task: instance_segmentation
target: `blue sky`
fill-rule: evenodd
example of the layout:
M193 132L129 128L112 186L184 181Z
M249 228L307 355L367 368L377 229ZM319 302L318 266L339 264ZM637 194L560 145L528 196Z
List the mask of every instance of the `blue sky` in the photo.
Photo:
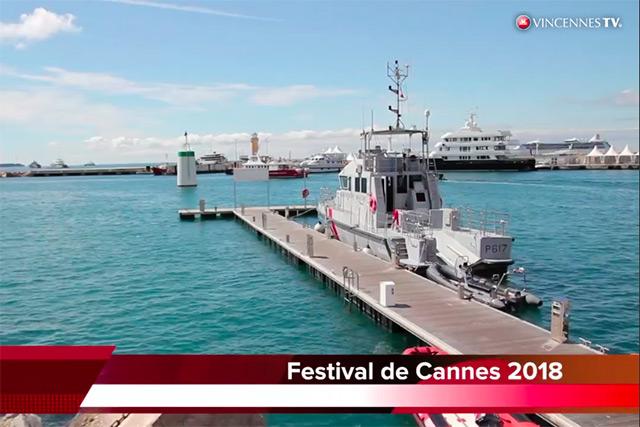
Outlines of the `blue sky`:
M510 128L520 140L542 139L550 141L600 132L615 145L638 147L638 1L509 2L505 1L404 1L264 1L126 0L102 1L1 1L0 10L0 162L49 162L60 156L71 163L151 161L173 156L186 129L200 154L213 148L233 156L235 139L246 152L247 135L255 131L262 133L272 154L302 156L338 143L346 149L359 146L357 131L373 109L376 124L390 124L385 63L396 58L410 66L405 124L421 124L424 107L432 109L431 124L436 134L460 127L470 111L477 111L480 125L486 128ZM623 25L617 29L516 29L515 17L524 12L533 17L620 17Z

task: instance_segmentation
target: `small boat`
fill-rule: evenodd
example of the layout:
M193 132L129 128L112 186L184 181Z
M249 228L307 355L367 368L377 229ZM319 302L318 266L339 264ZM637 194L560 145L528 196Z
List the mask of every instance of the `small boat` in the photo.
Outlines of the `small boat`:
M86 163L82 166L89 167L94 167L97 165L93 162L91 161Z
M52 163L49 167L58 169L61 168L69 168L69 166L61 159L57 159L56 161Z
M176 165L174 164L165 163L156 166L152 166L151 169L154 175L160 176L163 175L175 175L176 173Z
M526 415L520 414L516 416L509 414L502 414L480 413L476 414L462 413L453 413L449 414L417 414L415 418L418 426L423 427L540 427L539 425L531 421ZM427 415L424 419L418 417L422 415Z
M283 162L270 162L269 165L269 179L280 179L303 178L308 175L308 170L304 168L297 167L289 163Z
M30 168L38 168L38 169L42 167L38 162L34 161L32 162L27 166Z
M404 355L416 355L429 356L442 355L446 355L447 353L440 349L434 346L418 346L414 347L410 347L406 349L401 353Z
M159 166L153 166L152 169L153 174L157 176L166 175L167 173L167 168L161 165Z
M474 414L464 413L442 414L418 413L413 415L416 423L419 427L522 427L539 427L539 425L533 422L527 415L521 414L496 414L482 413ZM442 355L446 355L447 353L435 346L418 346L405 349L401 354L406 355L433 356Z

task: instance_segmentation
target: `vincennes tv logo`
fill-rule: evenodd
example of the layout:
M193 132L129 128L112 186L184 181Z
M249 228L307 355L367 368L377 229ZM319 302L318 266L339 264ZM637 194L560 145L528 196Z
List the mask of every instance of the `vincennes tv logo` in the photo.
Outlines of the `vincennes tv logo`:
M516 27L523 32L532 28L541 29L570 29L575 28L598 29L618 29L622 28L621 17L543 17L533 18L526 14L520 14L515 21Z

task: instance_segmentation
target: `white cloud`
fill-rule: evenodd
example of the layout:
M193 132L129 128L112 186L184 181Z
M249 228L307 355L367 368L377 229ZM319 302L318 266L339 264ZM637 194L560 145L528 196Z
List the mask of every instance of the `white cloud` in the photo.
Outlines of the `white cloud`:
M276 21L275 19L243 14L227 12L216 9L198 6L193 6L181 4L175 4L146 0L102 0L108 2L129 5L146 7L185 12L234 18L270 21Z
M27 126L34 129L57 131L72 135L112 131L122 131L130 129L129 125L133 116L131 112L120 109L108 104L90 102L80 95L57 90L0 90L0 123L6 125Z
M265 153L268 145L270 155L287 157L290 151L294 157L305 157L315 152L322 151L328 147L338 145L344 149L354 151L359 148L359 129L342 129L340 130L298 130L276 133L262 132L258 134L261 141L261 152ZM112 137L94 136L83 141L87 147L108 156L116 152L123 157L132 156L139 158L144 155L148 159L158 159L166 153L173 155L181 146L184 142L184 137L181 135L173 137L132 137L124 136ZM225 154L232 159L235 155L235 146L237 142L239 154L248 153L250 132L189 134L189 142L194 148L198 155L205 154L213 149Z
M6 66L0 65L0 74L25 80L45 83L113 95L132 95L183 107L197 107L210 102L217 102L234 98L243 98L255 104L263 106L288 106L301 102L319 98L346 96L356 94L356 90L348 89L320 88L314 85L295 85L280 87L269 87L259 86L243 83L221 83L205 85L182 84L176 83L142 83L129 80L106 73L82 72L71 71L57 67L44 67L44 73L38 74L31 74L23 73Z
M630 89L626 89L616 94L613 98L613 103L618 106L627 106L638 107L640 104L640 95L638 91Z
M279 106L288 105L311 99L325 97L334 97L354 94L355 91L347 89L321 89L311 85L293 85L282 88L264 88L259 90L253 95L252 99L256 104L261 105Z
M68 13L60 15L41 7L36 9L31 13L26 13L21 15L18 23L10 23L0 22L0 41L14 43L16 48L25 48L31 42L43 40L51 37L60 32L77 32L82 29L74 24L75 16Z

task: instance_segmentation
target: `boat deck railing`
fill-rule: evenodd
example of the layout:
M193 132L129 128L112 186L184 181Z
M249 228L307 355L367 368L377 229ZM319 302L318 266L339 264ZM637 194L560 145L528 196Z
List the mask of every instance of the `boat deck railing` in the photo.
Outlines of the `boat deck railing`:
M321 203L328 206L333 206L335 197L337 192L335 188L331 188L323 187L320 190L318 199L318 203Z
M370 171L378 173L405 172L419 172L425 170L426 168L425 162L420 157L406 156L388 156L380 154L378 155L365 157L364 162L364 169Z
M478 230L483 234L491 233L506 237L509 221L509 215L510 214L487 210L478 210L466 207L458 208L458 219L460 227Z
M431 227L431 211L402 211L397 222L400 232L417 238L422 237L430 237L433 233Z

